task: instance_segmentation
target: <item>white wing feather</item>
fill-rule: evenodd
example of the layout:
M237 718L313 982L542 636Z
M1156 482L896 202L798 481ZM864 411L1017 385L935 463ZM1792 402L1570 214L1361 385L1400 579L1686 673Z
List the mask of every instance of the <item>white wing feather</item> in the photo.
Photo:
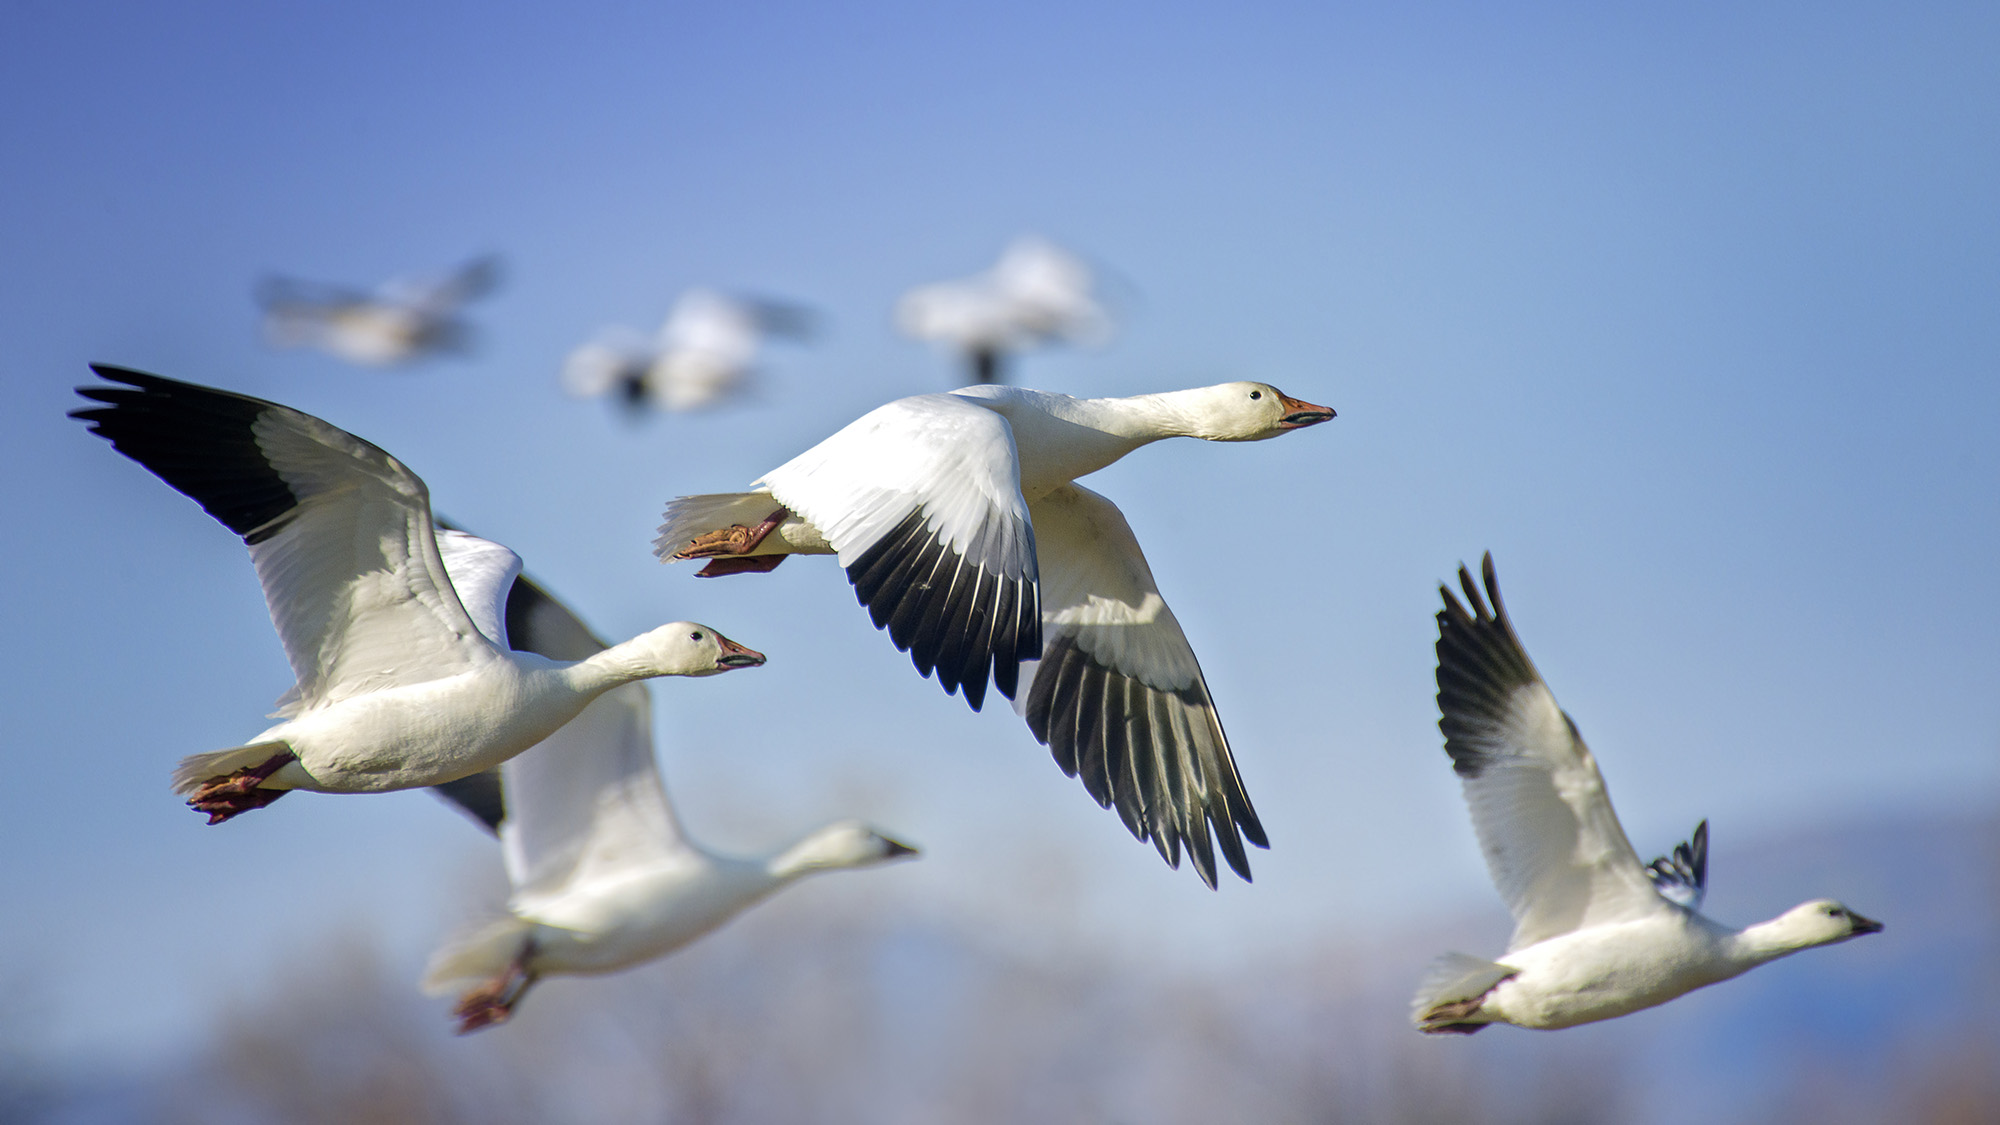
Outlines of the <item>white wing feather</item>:
M1641 917L1665 908L1616 817L1595 760L1520 645L1499 596L1489 556L1484 575L1494 610L1490 613L1467 571L1460 578L1475 611L1469 614L1447 588L1440 618L1438 696L1447 751L1454 761L1493 880L1517 921L1510 952L1577 929Z
M501 766L507 816L499 830L517 905L641 866L675 861L690 854L657 769L651 732L650 696L643 682L608 691L550 737ZM607 647L567 608L527 579L515 581L508 609L514 647L560 660L579 660Z

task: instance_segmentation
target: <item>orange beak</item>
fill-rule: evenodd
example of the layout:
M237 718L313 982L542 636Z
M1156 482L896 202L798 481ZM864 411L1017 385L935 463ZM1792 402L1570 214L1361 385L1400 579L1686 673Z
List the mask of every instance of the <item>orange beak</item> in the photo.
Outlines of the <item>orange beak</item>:
M1294 429L1314 425L1331 419L1337 415L1332 408L1313 404L1297 399L1279 392L1279 397L1285 412L1280 422L1281 428Z
M762 654L734 642L718 633L715 636L723 655L716 661L722 669L760 666L766 662L766 657Z

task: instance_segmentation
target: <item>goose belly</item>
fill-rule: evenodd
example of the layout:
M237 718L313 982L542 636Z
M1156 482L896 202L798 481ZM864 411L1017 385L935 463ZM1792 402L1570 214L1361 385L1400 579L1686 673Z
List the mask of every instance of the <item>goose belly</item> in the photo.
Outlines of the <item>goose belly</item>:
M1502 957L1499 963L1520 969L1517 975L1498 985L1481 1009L1485 1014L1526 1028L1555 1029L1616 1017L1662 1003L1726 976L1705 970L1707 942L1674 919L1598 927L1552 939Z
M261 736L285 740L291 747L307 780L292 787L328 792L377 792L434 785L489 768L533 746L576 715L584 701L569 694L539 690L519 676L466 673L441 680L380 690L316 708Z
M537 972L585 974L613 972L669 954L712 932L762 896L758 892L674 870L575 889L553 898L517 903L517 913L534 922Z

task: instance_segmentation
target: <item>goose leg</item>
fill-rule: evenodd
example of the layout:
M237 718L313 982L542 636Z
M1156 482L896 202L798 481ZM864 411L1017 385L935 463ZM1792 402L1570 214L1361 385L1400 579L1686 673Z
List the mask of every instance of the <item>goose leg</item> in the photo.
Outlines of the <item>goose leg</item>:
M529 965L534 949L532 941L524 941L520 952L498 976L464 994L451 1014L460 1022L456 1032L462 1035L490 1026L505 1022L535 978Z
M275 755L259 765L238 770L230 774L208 780L186 801L189 806L209 816L208 825L218 824L244 812L264 807L281 797L290 790L261 787L261 782L297 758L287 750Z

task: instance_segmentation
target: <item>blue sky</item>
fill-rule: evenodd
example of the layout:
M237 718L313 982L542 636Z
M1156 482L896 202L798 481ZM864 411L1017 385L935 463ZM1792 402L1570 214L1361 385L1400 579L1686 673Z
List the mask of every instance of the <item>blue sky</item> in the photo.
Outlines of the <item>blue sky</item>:
M2000 794L2000 609L1993 598L2000 340L2000 15L1985 5L1366 6L1012 5L512 5L16 3L0 21L0 337L9 345L0 436L12 549L2 554L14 795L0 829L0 952L58 1052L151 1052L204 1020L205 977L260 978L322 928L376 929L410 963L492 892L491 849L425 795L298 799L211 830L166 790L173 761L254 734L287 673L239 543L199 510L62 417L96 359L283 400L384 445L427 479L441 511L510 547L603 633L623 636L680 616L706 621L774 657L764 670L656 688L666 773L693 831L722 847L763 848L830 817L861 814L927 847L925 862L875 874L911 911L961 912L1031 936L1047 894L1084 902L1085 939L1214 962L1496 899L1487 884L1436 734L1431 675L1435 583L1490 548L1525 642L1596 750L1636 846L1657 853L1711 816L1721 881L1735 840L1880 813L1992 803ZM714 584L653 562L646 544L668 496L737 488L878 402L951 384L945 358L893 334L889 308L905 287L982 268L1018 232L1067 243L1116 273L1125 327L1106 349L1029 357L1019 381L1072 394L1124 394L1252 377L1341 411L1330 425L1257 446L1170 444L1141 451L1091 484L1123 505L1200 657L1275 850L1253 856L1258 882L1211 893L1128 839L997 705L976 716L910 672L824 559ZM815 306L828 329L812 347L774 349L758 403L634 428L555 387L562 355L604 323L652 324L692 284L753 289ZM486 252L505 256L505 286L475 309L477 353L391 373L261 346L249 288L268 271L364 285Z

